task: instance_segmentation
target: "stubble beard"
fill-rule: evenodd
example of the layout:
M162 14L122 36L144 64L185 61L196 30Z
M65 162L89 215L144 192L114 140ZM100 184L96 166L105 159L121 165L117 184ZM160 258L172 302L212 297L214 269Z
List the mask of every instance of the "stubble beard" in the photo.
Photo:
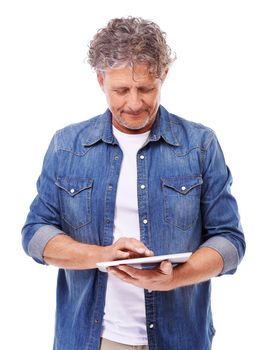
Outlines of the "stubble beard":
M147 115L141 123L134 125L132 122L130 123L124 119L121 115L117 114L115 117L118 123L119 124L124 127L130 130L138 130L142 129L147 126L150 122L151 118L151 116L152 115L148 114Z

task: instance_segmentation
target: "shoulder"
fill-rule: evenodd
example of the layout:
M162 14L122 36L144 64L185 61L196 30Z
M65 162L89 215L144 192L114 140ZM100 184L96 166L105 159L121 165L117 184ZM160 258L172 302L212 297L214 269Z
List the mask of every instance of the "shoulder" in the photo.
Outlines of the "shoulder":
M212 141L216 136L214 131L211 128L200 123L194 122L169 112L169 121L171 130L180 145L180 146L188 148L200 148L206 151Z
M94 117L87 120L65 126L65 127L57 131L54 136L54 142L55 150L58 151L60 150L73 152L75 153L82 154L86 152L85 146L92 135L98 131L101 127L101 120L103 115L99 115Z

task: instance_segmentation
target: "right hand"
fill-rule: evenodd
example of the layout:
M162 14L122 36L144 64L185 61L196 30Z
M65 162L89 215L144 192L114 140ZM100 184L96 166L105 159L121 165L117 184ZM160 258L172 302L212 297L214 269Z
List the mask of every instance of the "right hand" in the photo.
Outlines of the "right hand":
M122 237L119 239L114 243L110 246L106 247L104 247L107 251L107 257L108 255L107 261L115 260L126 259L141 257L147 257L152 256L154 255L153 251L149 250L144 244L144 243L134 238L124 237Z

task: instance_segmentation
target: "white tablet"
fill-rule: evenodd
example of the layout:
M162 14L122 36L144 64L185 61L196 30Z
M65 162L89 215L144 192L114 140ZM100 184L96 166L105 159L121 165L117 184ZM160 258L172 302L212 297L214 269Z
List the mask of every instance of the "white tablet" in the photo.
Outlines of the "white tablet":
M102 262L97 263L96 265L99 270L103 272L107 272L106 268L108 267L115 266L124 265L122 264L131 265L137 268L146 268L150 269L156 267L159 262L166 260L171 261L171 263L175 265L177 264L186 262L191 255L193 253L189 252L184 252L186 253L182 253L165 255L146 257L130 259L119 260Z

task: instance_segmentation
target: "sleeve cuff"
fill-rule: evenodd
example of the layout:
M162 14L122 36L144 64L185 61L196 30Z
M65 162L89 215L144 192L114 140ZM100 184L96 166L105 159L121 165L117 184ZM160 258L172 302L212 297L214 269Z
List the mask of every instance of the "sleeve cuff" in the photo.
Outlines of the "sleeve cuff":
M49 241L50 240L54 237L61 234L65 234L63 233L64 232L53 226L48 225L44 225L38 229L32 238L29 243L28 248L29 255L41 262L45 264L45 262L43 258L43 254L45 247Z
M235 246L227 239L223 237L219 236L220 237L212 237L205 242L205 243L200 246L202 247L206 247L211 248L215 250L222 256L224 264L223 269L220 274L221 275L235 271L239 263L239 258L237 250Z

